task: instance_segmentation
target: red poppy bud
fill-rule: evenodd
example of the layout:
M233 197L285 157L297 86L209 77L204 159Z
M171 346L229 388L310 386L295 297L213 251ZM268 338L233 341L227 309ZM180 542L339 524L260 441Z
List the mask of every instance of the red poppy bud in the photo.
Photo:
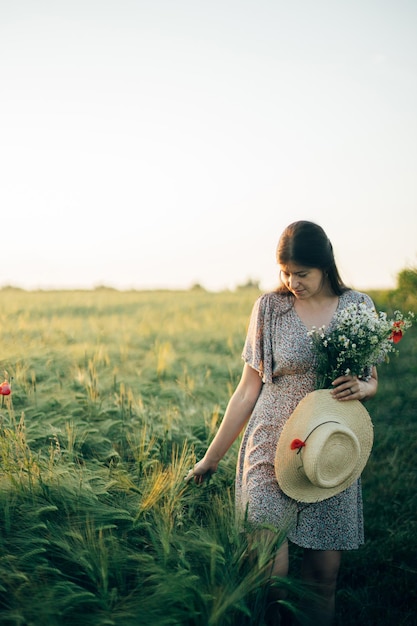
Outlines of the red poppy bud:
M305 447L306 443L299 439L294 439L291 443L290 447L292 451L293 450L300 449L300 448Z

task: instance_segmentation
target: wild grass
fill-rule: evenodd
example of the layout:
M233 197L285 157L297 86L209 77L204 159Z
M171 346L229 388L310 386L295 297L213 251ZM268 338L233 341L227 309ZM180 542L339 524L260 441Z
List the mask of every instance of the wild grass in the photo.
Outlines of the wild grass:
M238 441L210 482L199 488L184 483L184 476L212 439L242 368L240 356L251 306L259 293L251 289L212 295L199 289L186 292L120 292L103 289L86 292L27 292L5 288L0 293L0 318L2 325L1 371L12 382L12 395L3 398L0 414L0 623L6 626L131 625L158 626L261 626L271 554L282 539L279 531L263 541L254 563L246 535L233 523L233 485ZM367 542L361 550L345 555L338 592L338 624L413 624L416 606L417 549L416 508L416 332L413 328L404 340L399 358L380 368L380 393L368 406L375 423L375 448L363 477ZM297 611L305 591L297 582L298 553L293 551L292 577L275 582L287 590L289 611Z

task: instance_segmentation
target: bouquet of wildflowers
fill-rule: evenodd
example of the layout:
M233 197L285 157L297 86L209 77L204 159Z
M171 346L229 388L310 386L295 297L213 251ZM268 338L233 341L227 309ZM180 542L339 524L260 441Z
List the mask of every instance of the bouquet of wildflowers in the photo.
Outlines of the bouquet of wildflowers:
M412 324L413 313L409 313L408 317L404 317L400 311L395 311L392 319L388 319L387 313L382 312L378 313L363 303L358 304L351 304L336 314L334 326L327 332L325 327L314 328L309 332L317 360L318 388L326 388L339 376L350 375L365 379L370 377L372 366L388 360L390 352L397 352L396 345L401 339L404 333Z

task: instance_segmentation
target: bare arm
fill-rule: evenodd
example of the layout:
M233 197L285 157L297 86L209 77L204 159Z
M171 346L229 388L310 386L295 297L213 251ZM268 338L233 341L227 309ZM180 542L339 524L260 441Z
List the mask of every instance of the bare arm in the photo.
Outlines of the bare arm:
M334 388L332 393L335 398L341 401L358 400L365 401L371 398L376 394L378 385L378 377L376 367L372 368L371 378L367 381L350 376L343 376L338 378L332 383Z
M258 372L245 363L240 381L227 406L226 411L220 426L214 438L204 456L187 475L186 480L189 481L194 477L194 481L198 484L204 480L205 475L216 471L219 462L229 449L240 433L250 416L258 398L263 384Z

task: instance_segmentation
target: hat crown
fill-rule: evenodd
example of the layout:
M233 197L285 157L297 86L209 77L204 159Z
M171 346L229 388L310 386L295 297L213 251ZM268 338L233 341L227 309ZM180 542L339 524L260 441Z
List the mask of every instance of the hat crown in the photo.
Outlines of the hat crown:
M336 487L349 479L351 475L355 473L360 457L360 445L358 439L353 431L344 425L333 421L328 421L320 424L310 435L301 453L302 463L302 469L312 484L318 487L326 489Z

